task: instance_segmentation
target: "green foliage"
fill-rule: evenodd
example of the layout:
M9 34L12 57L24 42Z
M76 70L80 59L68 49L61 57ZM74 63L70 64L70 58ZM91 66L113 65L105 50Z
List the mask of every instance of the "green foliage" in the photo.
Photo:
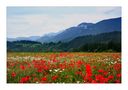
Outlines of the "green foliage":
M79 51L86 52L114 52L112 51L117 52L121 52L121 33L119 32L112 32L110 33L105 33L97 35L93 35L85 36L78 37L74 39L69 42L62 42L60 41L56 43L52 42L48 43L43 43L43 44L39 42L31 41L21 41L7 42L7 51L22 52L73 52L71 51L77 52L81 52Z

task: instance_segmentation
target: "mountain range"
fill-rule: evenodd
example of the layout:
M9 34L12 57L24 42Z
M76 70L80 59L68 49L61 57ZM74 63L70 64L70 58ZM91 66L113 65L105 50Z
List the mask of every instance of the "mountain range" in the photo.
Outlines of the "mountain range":
M76 26L73 26L66 29L61 32L57 33L52 33L42 36L35 36L25 37L11 38L7 38L7 41L15 41L26 40L35 41L43 43L56 42L60 42L58 41L65 42L69 42L74 39L78 37L90 35L95 35L103 33L107 33L117 31L121 31L121 17L117 18L115 18L103 20L96 23L89 23L83 22Z
M113 31L115 32L103 33L95 35L91 35L81 36L74 39L68 42L62 42L60 41L56 43L54 42L47 43L43 43L35 41L30 41L26 40L16 41L10 42L9 40L7 43L7 51L16 52L63 52L67 51L66 52L78 51L95 52L104 52L109 51L120 52L121 50L121 32L119 31Z

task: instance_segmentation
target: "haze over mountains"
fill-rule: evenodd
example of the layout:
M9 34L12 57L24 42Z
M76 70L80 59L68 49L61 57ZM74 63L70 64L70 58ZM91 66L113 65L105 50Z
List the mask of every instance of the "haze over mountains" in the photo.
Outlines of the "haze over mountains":
M66 52L78 51L93 52L106 52L110 51L119 52L121 51L121 17L117 18L110 19L104 20L103 20L94 24L95 23L88 23L84 22L74 27L74 26L67 29L61 32L57 33L52 33L45 35L41 37L41 36L22 37L11 39L9 38L7 42L7 51L22 52Z
M23 37L11 38L7 38L8 41L15 41L26 40L37 41L42 43L46 42L44 43L55 42L61 41L64 42L68 42L76 38L76 37L90 35L94 35L102 33L105 33L117 31L121 31L121 17L117 18L114 18L100 21L96 23L89 23L83 22L76 26L69 27L68 29L61 31L63 32L56 33L52 33L42 36L37 36Z

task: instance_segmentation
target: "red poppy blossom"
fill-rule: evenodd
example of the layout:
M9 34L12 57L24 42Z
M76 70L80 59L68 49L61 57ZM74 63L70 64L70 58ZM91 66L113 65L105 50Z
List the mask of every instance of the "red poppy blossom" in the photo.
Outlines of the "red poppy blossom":
M86 67L86 71L84 72L86 72L86 76L89 77L93 76L92 75L92 72L90 64L88 64L84 67Z
M52 76L52 80L55 81L58 77L59 76Z
M121 76L120 72L118 75L117 73L117 77L120 78Z
M40 68L36 71L40 73L42 72L42 69Z
M30 77L31 76L25 76L27 77L22 77L20 81L20 83L27 83L29 81Z
M14 77L16 76L16 73L14 72L12 72L11 76Z
M20 69L23 70L25 70L25 66L24 65L20 65Z
M101 69L98 70L99 73L103 73L105 71Z
M44 77L40 80L44 82L48 80L46 79L48 78Z
M108 77L109 81L110 80L114 78L114 77L115 76L111 75L109 76Z

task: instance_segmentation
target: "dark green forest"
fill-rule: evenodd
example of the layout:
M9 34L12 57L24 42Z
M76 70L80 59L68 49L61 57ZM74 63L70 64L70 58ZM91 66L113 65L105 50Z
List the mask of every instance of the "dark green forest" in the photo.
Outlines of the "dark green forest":
M24 40L18 41L11 41L13 42L7 41L7 51L10 52L121 52L121 32L116 31L114 32L105 33L94 35L81 36L74 39L68 42L64 42L60 41L55 43L56 42L44 43L33 41Z

